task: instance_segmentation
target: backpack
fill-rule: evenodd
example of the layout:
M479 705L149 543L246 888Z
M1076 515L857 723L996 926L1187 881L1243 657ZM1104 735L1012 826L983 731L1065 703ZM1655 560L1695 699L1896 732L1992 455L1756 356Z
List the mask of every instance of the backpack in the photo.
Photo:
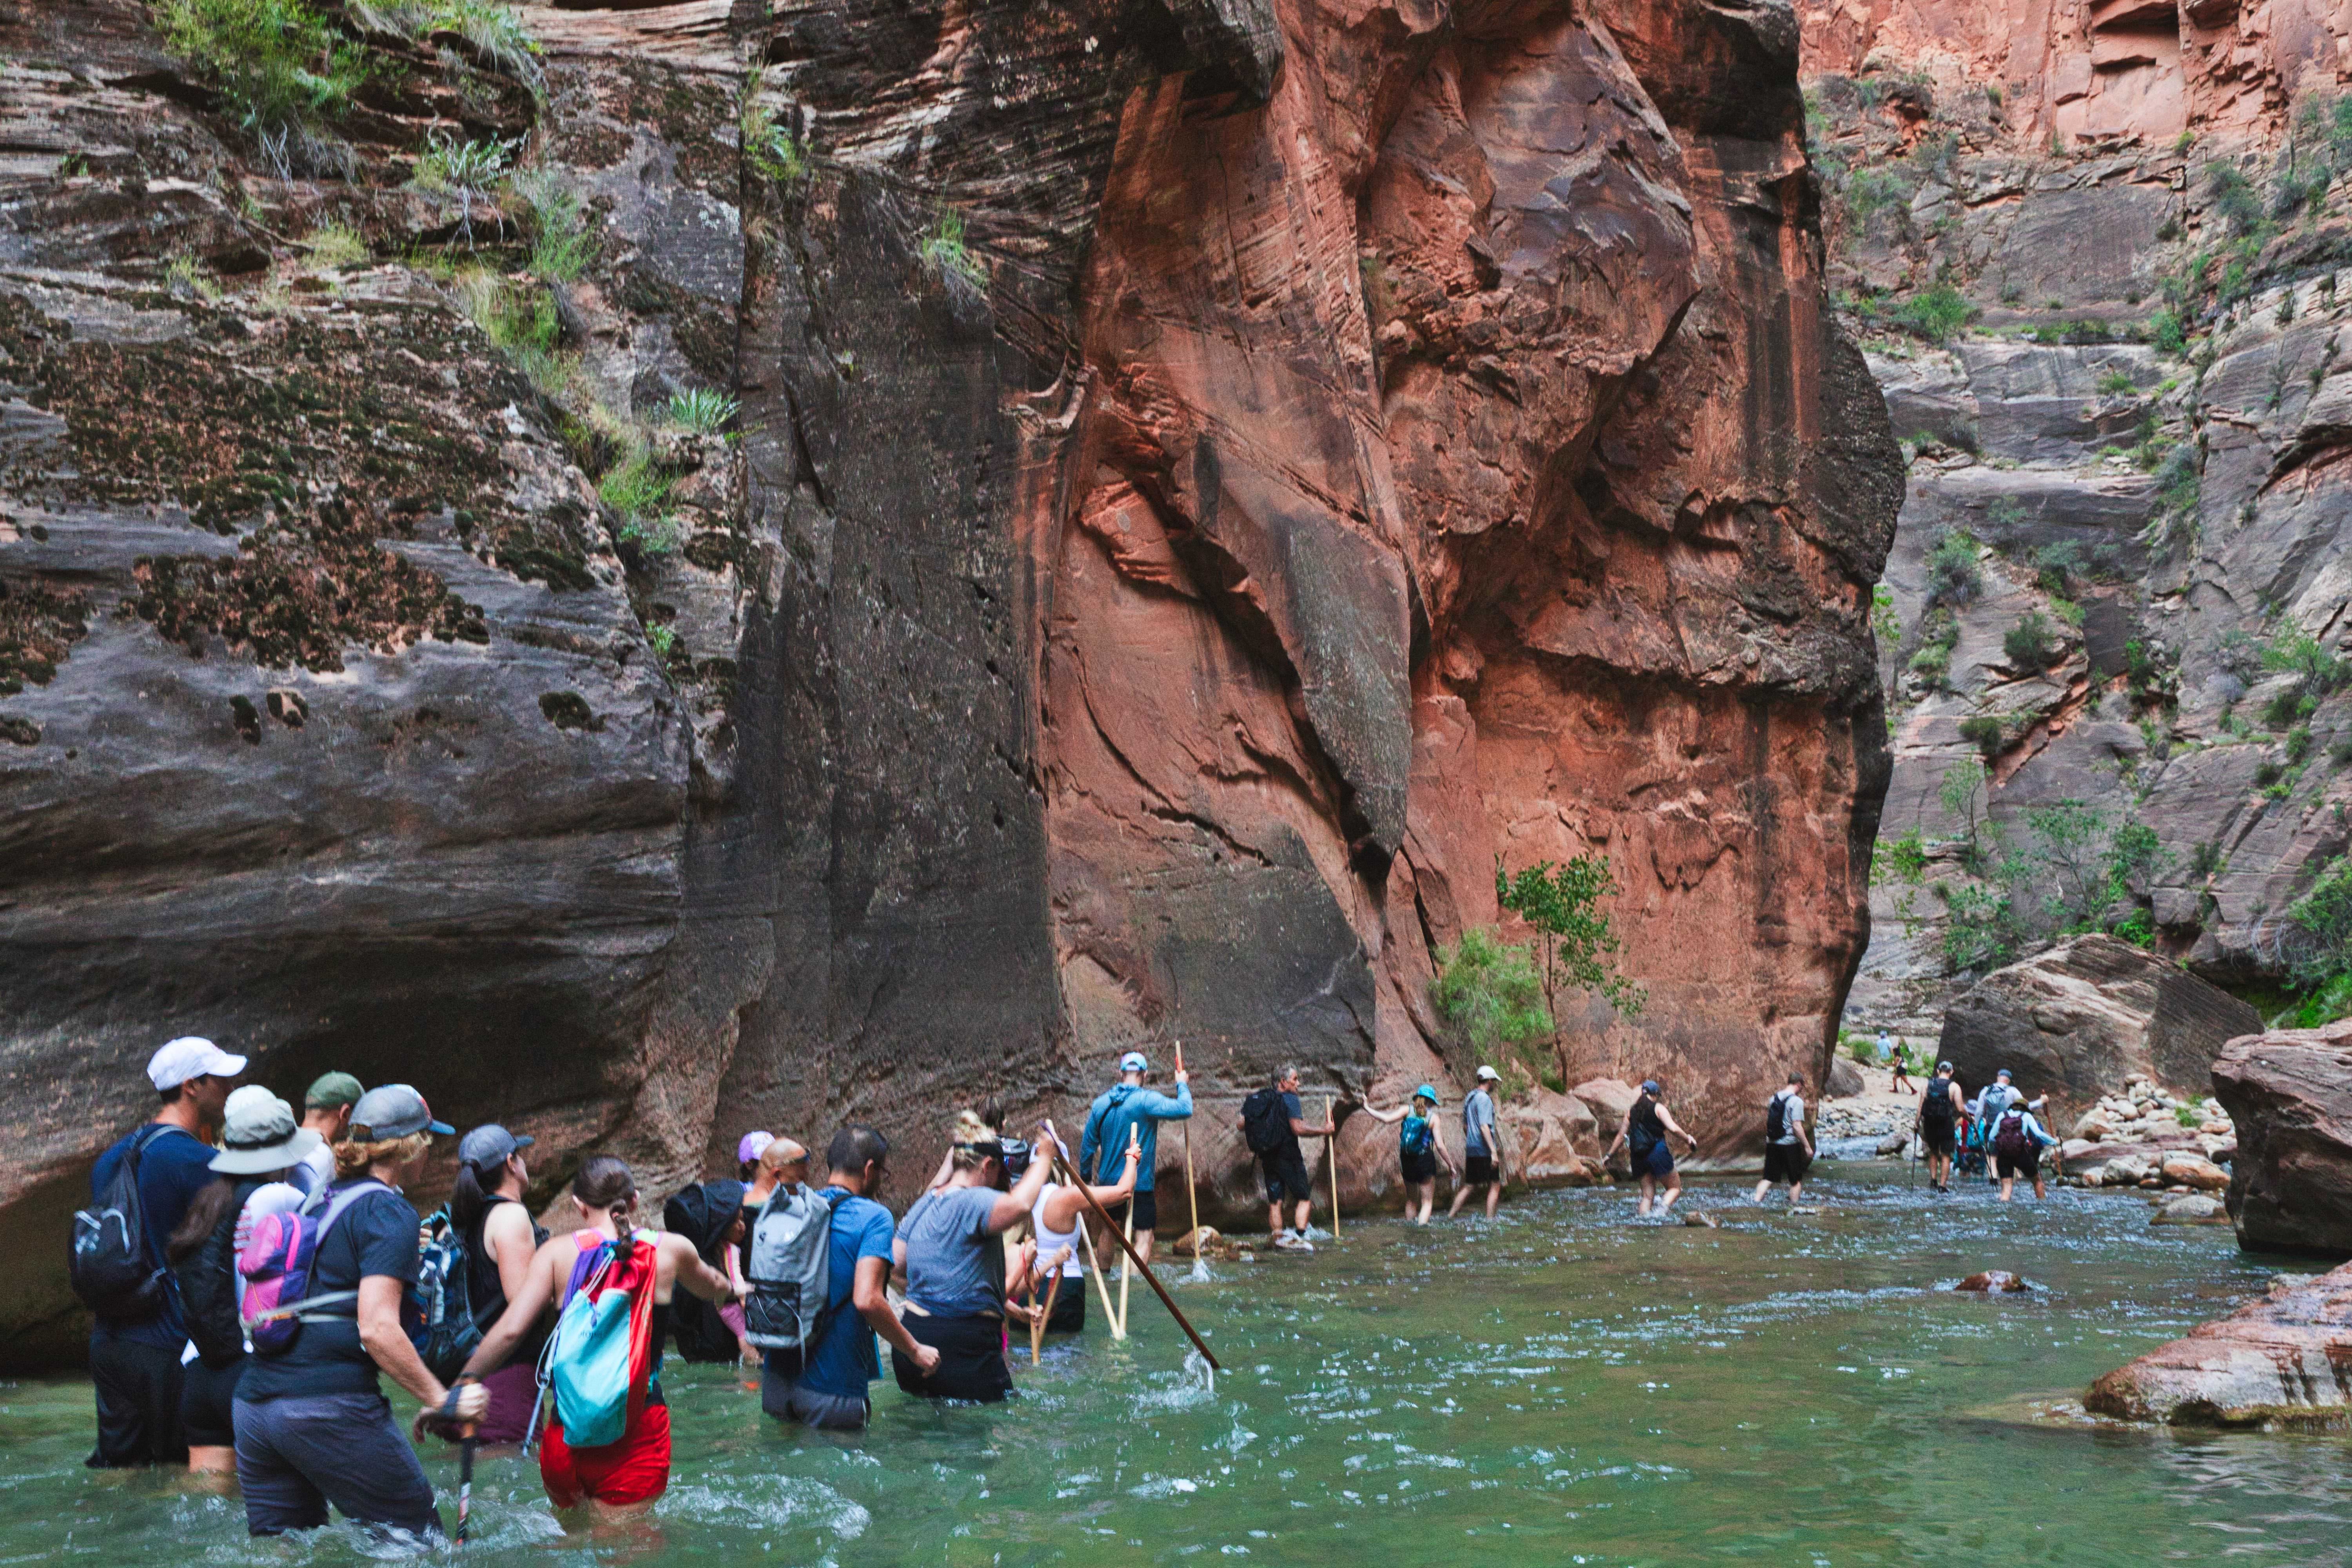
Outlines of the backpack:
M1635 1161L1645 1160L1663 1137L1663 1128L1655 1120L1656 1113L1647 1100L1643 1099L1636 1101L1630 1117L1626 1137L1629 1154Z
M247 1338L257 1353L279 1354L293 1348L303 1322L345 1316L317 1310L357 1301L357 1289L311 1296L310 1291L319 1247L331 1226L359 1196L390 1188L369 1180L337 1194L324 1207L260 1215L237 1259L237 1269L247 1284L240 1313Z
M236 1297L235 1231L245 1203L262 1183L247 1180L236 1184L233 1203L211 1233L197 1247L173 1265L173 1273L180 1296L187 1331L201 1358L216 1367L245 1353L245 1336Z
M447 1384L460 1372L485 1335L470 1301L470 1259L464 1237L456 1228L446 1205L424 1221L425 1239L419 1253L419 1277L413 1294L422 1321L412 1332L420 1357L436 1379Z
M1949 1126L1953 1121L1956 1110L1950 1100L1950 1079L1932 1079L1924 1097L1921 1117L1926 1125L1940 1128Z
M830 1234L834 1213L848 1194L845 1191L829 1199L804 1185L772 1192L754 1222L745 1273L752 1292L744 1301L745 1341L761 1349L811 1349L824 1330L830 1297Z
M1251 1094L1244 1102L1242 1110L1246 1142L1253 1153L1264 1155L1280 1152L1292 1140L1290 1119L1280 1090L1264 1087Z
M1430 1147L1432 1132L1431 1124L1427 1119L1409 1118L1400 1124L1400 1152L1410 1155L1417 1155L1427 1152ZM1413 1125L1415 1120L1421 1121L1418 1128Z
M1992 1147L1996 1155L2013 1162L2023 1158L2026 1153L2028 1141L2023 1128L2024 1113L2021 1110L2011 1109L2003 1113L1997 1123Z
M744 1184L730 1179L690 1185L669 1198L664 1205L664 1229L688 1237L704 1260L722 1272L727 1272L725 1236L740 1209ZM685 1292L675 1293L670 1306L670 1321L677 1352L686 1361L700 1363L733 1363L742 1351L732 1327L721 1317L718 1306Z
M1787 1136L1788 1093L1784 1090L1775 1094L1768 1102L1767 1114L1767 1142L1777 1143L1782 1142Z
M70 1286L75 1296L97 1315L121 1322L144 1321L163 1312L173 1285L170 1274L151 1259L138 1184L142 1152L169 1128L152 1122L133 1139L104 1191L91 1206L77 1212L73 1217L68 1263Z
M617 1243L605 1239L576 1258L555 1330L542 1352L539 1381L542 1391L553 1388L556 1412L569 1447L596 1448L619 1441L644 1405L652 1356L650 1322L658 1269L656 1247L632 1236L625 1258Z

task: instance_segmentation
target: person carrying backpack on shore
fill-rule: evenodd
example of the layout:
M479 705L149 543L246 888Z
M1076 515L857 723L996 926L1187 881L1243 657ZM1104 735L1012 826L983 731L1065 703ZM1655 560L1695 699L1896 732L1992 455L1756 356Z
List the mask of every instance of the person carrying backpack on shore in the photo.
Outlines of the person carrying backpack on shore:
M1436 1172L1441 1161L1451 1177L1457 1172L1450 1152L1445 1149L1435 1116L1439 1101L1433 1087L1424 1083L1416 1089L1409 1107L1384 1111L1366 1102L1363 1109L1379 1122L1400 1125L1400 1163L1406 1192L1406 1212L1417 1225L1427 1226L1433 1207ZM1417 1216L1412 1205L1417 1197L1419 1205Z
M2044 1129L2034 1113L2043 1102L2038 1101L2030 1106L2016 1097L2004 1101L1998 1120L1993 1122L1990 1145L1996 1167L2000 1203L2011 1202L2015 1180L2021 1174L2031 1180L2037 1201L2047 1197L2040 1163L2043 1150L2059 1146L2059 1141Z
M1155 1183L1157 1134L1160 1121L1189 1120L1194 1112L1187 1072L1180 1068L1174 1073L1175 1095L1165 1095L1146 1086L1150 1068L1144 1054L1129 1050L1119 1060L1121 1081L1095 1099L1083 1126L1076 1168L1082 1181L1100 1184L1129 1143L1129 1130L1133 1127L1142 1153L1133 1196L1108 1215L1111 1225L1126 1226L1131 1217L1130 1235L1138 1255L1148 1266L1153 1255L1157 1219Z
M1645 1080L1603 1159L1605 1163L1621 1145L1626 1148L1633 1169L1641 1181L1637 1217L1664 1216L1679 1194L1682 1184L1668 1144L1669 1135L1682 1137L1694 1153L1698 1142L1675 1121L1663 1104L1661 1085L1655 1080Z
M1481 1065L1475 1071L1476 1085L1465 1100L1464 1107L1465 1155L1463 1172L1449 1210L1449 1219L1457 1216L1472 1192L1481 1185L1486 1185L1485 1210L1486 1219L1494 1219L1501 1197L1504 1173L1500 1164L1503 1142L1500 1135L1493 1086L1499 1084L1499 1074L1490 1066Z
M1960 1090L1953 1077L1953 1063L1941 1060L1922 1093L1914 1123L1926 1149L1931 1188L1940 1192L1949 1192L1960 1123L1964 1111Z
M1767 1137L1764 1173L1754 1193L1753 1203L1762 1205L1775 1182L1785 1182L1789 1187L1789 1200L1792 1207L1801 1200L1802 1185L1816 1152L1805 1125L1806 1106L1802 1097L1803 1075L1791 1071L1785 1088L1771 1098L1767 1106Z
M1244 1101L1237 1122L1251 1151L1258 1156L1266 1194L1272 1245L1278 1250L1308 1253L1315 1250L1307 1238L1311 1215L1311 1184L1298 1141L1301 1136L1333 1136L1337 1124L1312 1125L1305 1121L1298 1092L1301 1079L1296 1066L1285 1066L1273 1071L1268 1086L1253 1092ZM1282 1205L1286 1195L1295 1205L1295 1227L1285 1227Z
M184 1036L159 1047L148 1065L148 1079L162 1102L152 1120L117 1141L100 1155L91 1171L92 1207L75 1215L69 1276L75 1294L95 1315L88 1352L99 1427L96 1447L85 1463L94 1468L184 1463L189 1455L181 1420L184 1378L182 1357L188 1337L177 1283L167 1266L165 1248L196 1195L214 1180L213 1151L201 1135L221 1121L233 1079L244 1072L247 1058L225 1052L206 1039Z
M592 1517L607 1510L634 1511L656 1500L667 1489L671 1461L670 1422L659 1374L669 1303L677 1287L706 1300L723 1300L731 1289L726 1275L708 1265L685 1236L637 1228L638 1188L628 1164L614 1156L596 1155L583 1163L571 1194L582 1224L538 1247L524 1279L459 1374L459 1384L472 1390L506 1363L551 1304L558 1317L544 1351L541 1386L551 1392L554 1405L541 1435L540 1466L543 1487L558 1510L589 1505ZM429 1404L424 1420L438 1415Z
M258 1221L238 1260L247 1286L242 1314L256 1351L238 1384L235 1404L236 1466L249 1531L257 1537L324 1526L330 1504L379 1537L425 1545L442 1537L433 1489L379 1387L383 1373L430 1409L447 1409L457 1421L479 1422L488 1398L478 1388L453 1392L425 1366L410 1335L408 1295L419 1278L419 1217L400 1189L421 1171L434 1136L451 1133L412 1087L394 1083L371 1091L353 1106L349 1139L335 1146L339 1180L300 1214L272 1214Z

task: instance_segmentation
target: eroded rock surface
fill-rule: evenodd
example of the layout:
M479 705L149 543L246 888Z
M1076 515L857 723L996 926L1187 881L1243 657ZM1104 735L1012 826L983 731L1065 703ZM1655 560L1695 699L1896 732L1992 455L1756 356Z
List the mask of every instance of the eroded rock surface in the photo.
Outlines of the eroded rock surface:
M2347 1363L2352 1361L2352 1265L2318 1277L2281 1278L2263 1297L2099 1378L2085 1394L2084 1405L2093 1413L2119 1419L2176 1426L2340 1430L2347 1425Z
M2242 1247L2352 1256L2352 1020L2309 1031L2279 1031L2231 1041L2213 1068L2213 1087L2238 1127L2238 1142L2227 1202Z

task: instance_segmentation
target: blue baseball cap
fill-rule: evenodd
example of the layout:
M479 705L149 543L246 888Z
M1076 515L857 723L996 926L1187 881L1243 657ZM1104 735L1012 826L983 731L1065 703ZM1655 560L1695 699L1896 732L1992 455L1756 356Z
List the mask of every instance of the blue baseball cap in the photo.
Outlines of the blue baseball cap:
M1149 1064L1145 1056L1139 1051L1129 1051L1122 1056L1118 1064L1120 1071L1149 1071Z

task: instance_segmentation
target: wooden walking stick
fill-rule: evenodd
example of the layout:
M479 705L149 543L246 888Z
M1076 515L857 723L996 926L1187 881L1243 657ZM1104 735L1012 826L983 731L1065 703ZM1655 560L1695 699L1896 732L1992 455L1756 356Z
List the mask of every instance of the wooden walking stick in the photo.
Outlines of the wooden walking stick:
M1150 1268L1134 1251L1131 1243L1125 1243L1129 1261L1139 1270L1213 1371L1222 1371L1222 1365ZM1081 1184L1078 1189L1083 1199L1115 1238L1122 1237L1118 1227L1111 1225L1107 1213L1089 1189Z
M1033 1311L1030 1328L1033 1366L1041 1359L1042 1339L1046 1321L1051 1316L1057 1300L1063 1261L1069 1256L1071 1249L1066 1245L1057 1248L1051 1260L1045 1267L1050 1281L1043 1312L1035 1311L1037 1294L1033 1278L1031 1299Z
M1132 1273L1132 1265L1123 1263L1120 1277L1119 1305L1120 1337L1124 1337L1129 1311L1129 1294ZM1136 1203L1136 1195L1131 1192L1124 1209L1124 1247L1129 1259L1135 1257L1133 1243L1133 1224ZM1129 1125L1130 1138L1130 1151L1139 1151L1139 1130L1132 1121Z
M1334 1116L1336 1106L1336 1096L1327 1094L1327 1123L1332 1126L1333 1131L1327 1136L1327 1147L1329 1157L1332 1191L1332 1237L1335 1243L1339 1239L1339 1171L1337 1156L1337 1132Z
M1183 1123L1183 1146L1191 1229L1190 1236L1193 1247L1194 1276L1200 1278L1205 1275L1205 1267L1202 1256L1195 1180L1190 1140L1190 1117ZM1181 1039L1175 1046L1176 1069L1180 1073L1185 1071Z

